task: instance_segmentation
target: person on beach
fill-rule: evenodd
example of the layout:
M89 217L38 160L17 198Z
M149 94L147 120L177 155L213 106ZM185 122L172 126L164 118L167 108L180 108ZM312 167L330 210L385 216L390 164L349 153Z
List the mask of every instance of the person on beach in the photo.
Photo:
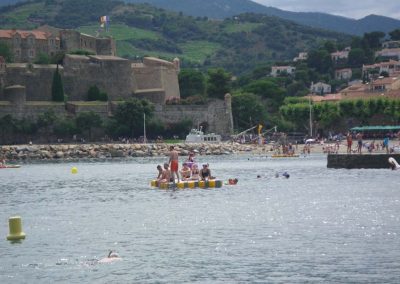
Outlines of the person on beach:
M388 135L386 135L383 141L383 146L382 150L385 149L386 149L386 153L389 154L389 139Z
M346 137L347 145L347 154L351 154L352 152L352 134L349 132L348 132Z
M174 148L174 146L170 146L170 150L169 163L171 168L171 172L172 180L175 184L175 173L179 183L180 180L178 170L179 164L178 157L178 153Z
M2 157L0 157L0 167L5 167L6 165L6 160Z
M357 151L360 155L362 152L362 138L363 138L361 133L357 133L356 137L358 145L357 143Z

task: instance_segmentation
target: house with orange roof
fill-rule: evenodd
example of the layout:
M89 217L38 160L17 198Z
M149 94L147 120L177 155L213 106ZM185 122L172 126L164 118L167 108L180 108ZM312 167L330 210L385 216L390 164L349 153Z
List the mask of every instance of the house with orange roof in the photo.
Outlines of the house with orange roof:
M392 60L390 60L386 62L382 62L370 65L363 65L362 70L363 74L365 72L370 72L376 70L377 73L380 74L383 72L385 72L391 76L395 74L400 73L400 61Z
M36 30L29 31L21 30L14 30L0 30L0 42L7 44L10 48L13 53L14 61L17 62L32 62L38 55L42 53L51 56L56 54L60 49L60 41L59 37L47 32Z
M349 50L345 50L341 51L337 51L330 54L331 55L331 59L336 62L340 60L347 60L349 55Z
M397 58L397 60L400 60L400 48L386 48L379 51L375 52L375 56L378 57L382 57Z

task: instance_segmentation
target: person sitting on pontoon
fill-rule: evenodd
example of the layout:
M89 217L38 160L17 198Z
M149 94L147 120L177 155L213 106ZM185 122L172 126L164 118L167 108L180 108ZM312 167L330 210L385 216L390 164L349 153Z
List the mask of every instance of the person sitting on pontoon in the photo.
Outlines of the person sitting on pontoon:
M200 178L199 173L200 175L200 172L198 168L197 164L193 164L192 166L191 173L191 180L199 180Z
M181 176L182 180L189 180L191 176L191 169L189 168L187 163L185 163L187 162L183 163L182 169L180 171Z
M207 180L211 179L213 179L215 178L211 176L211 170L209 169L209 165L207 164L203 164L203 167L200 171L200 176L201 180L209 181Z

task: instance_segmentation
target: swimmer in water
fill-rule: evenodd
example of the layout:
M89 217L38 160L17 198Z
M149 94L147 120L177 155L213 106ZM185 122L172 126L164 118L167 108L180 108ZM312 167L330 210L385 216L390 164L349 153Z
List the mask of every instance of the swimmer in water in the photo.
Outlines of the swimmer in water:
M118 255L119 254L115 252L111 250L110 249L108 256L98 261L100 263L108 263L120 260L122 260L122 258Z

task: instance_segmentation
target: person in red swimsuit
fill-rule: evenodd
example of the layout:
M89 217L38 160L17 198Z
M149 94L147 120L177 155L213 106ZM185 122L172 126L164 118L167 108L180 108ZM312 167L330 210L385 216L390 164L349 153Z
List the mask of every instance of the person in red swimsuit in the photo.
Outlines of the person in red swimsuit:
M175 184L175 173L178 180L179 183L180 181L178 170L179 163L178 158L178 153L174 148L174 146L170 146L170 155L169 160L171 173L172 177L172 180Z

